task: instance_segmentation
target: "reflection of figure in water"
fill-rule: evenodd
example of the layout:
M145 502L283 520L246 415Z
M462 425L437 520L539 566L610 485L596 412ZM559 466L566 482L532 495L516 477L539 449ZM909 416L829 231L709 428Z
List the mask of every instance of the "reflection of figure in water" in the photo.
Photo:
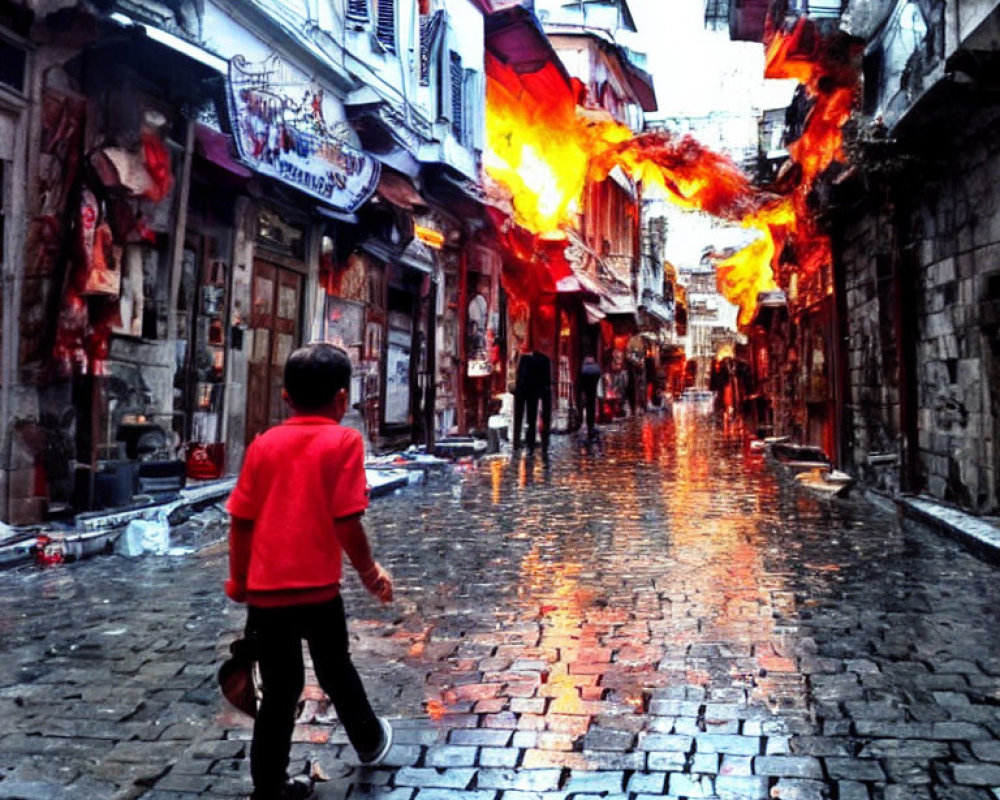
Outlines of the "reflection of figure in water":
M578 406L584 414L587 442L593 442L597 438L596 419L596 409L598 388L602 375L600 368L593 356L588 355L584 359L578 378Z
M514 449L519 449L521 445L522 416L526 415L526 443L530 454L534 451L536 440L536 428L539 406L541 402L542 421L541 442L543 457L548 454L551 414L551 362L548 356L540 352L527 349L521 354L518 364L515 388Z

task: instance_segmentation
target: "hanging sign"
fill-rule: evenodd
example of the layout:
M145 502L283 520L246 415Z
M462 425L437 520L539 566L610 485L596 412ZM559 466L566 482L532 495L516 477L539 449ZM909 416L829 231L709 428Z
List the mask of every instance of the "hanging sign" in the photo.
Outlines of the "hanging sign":
M380 165L376 160L349 145L343 136L324 119L324 94L322 89L294 73L276 55L260 62L251 63L241 56L234 56L229 65L229 100L235 139L241 157L258 172L278 179L319 199L338 210L352 213L374 193L380 173Z

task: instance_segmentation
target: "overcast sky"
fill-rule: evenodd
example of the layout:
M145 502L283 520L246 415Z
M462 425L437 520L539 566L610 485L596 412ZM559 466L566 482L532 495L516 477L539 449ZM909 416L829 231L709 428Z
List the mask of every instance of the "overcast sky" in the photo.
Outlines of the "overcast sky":
M757 43L730 42L726 33L706 31L704 25L704 0L628 0L640 32L636 48L648 52L650 70L654 75L660 111L670 115L687 114L702 115L712 110L778 107L787 102L791 94L788 82L763 81L763 47Z

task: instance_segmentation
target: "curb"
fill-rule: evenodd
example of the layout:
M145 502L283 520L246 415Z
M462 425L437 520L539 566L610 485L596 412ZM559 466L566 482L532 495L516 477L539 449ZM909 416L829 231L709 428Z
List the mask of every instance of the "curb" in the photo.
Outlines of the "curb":
M920 524L936 532L957 540L975 555L988 562L1000 565L1000 528L972 515L954 508L921 497L903 497L895 499L904 523L908 522Z

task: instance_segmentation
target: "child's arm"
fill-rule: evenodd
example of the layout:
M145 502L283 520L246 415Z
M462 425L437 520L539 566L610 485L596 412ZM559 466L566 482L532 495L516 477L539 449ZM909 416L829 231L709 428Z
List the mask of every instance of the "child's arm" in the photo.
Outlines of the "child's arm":
M226 594L236 602L246 602L246 586L251 550L251 541L253 530L253 521L231 515L231 521L229 537L229 558L230 576L225 586Z
M393 595L392 577L373 557L368 539L361 520L361 514L335 519L335 530L339 541L352 564L358 573L366 589L383 603L391 602Z

